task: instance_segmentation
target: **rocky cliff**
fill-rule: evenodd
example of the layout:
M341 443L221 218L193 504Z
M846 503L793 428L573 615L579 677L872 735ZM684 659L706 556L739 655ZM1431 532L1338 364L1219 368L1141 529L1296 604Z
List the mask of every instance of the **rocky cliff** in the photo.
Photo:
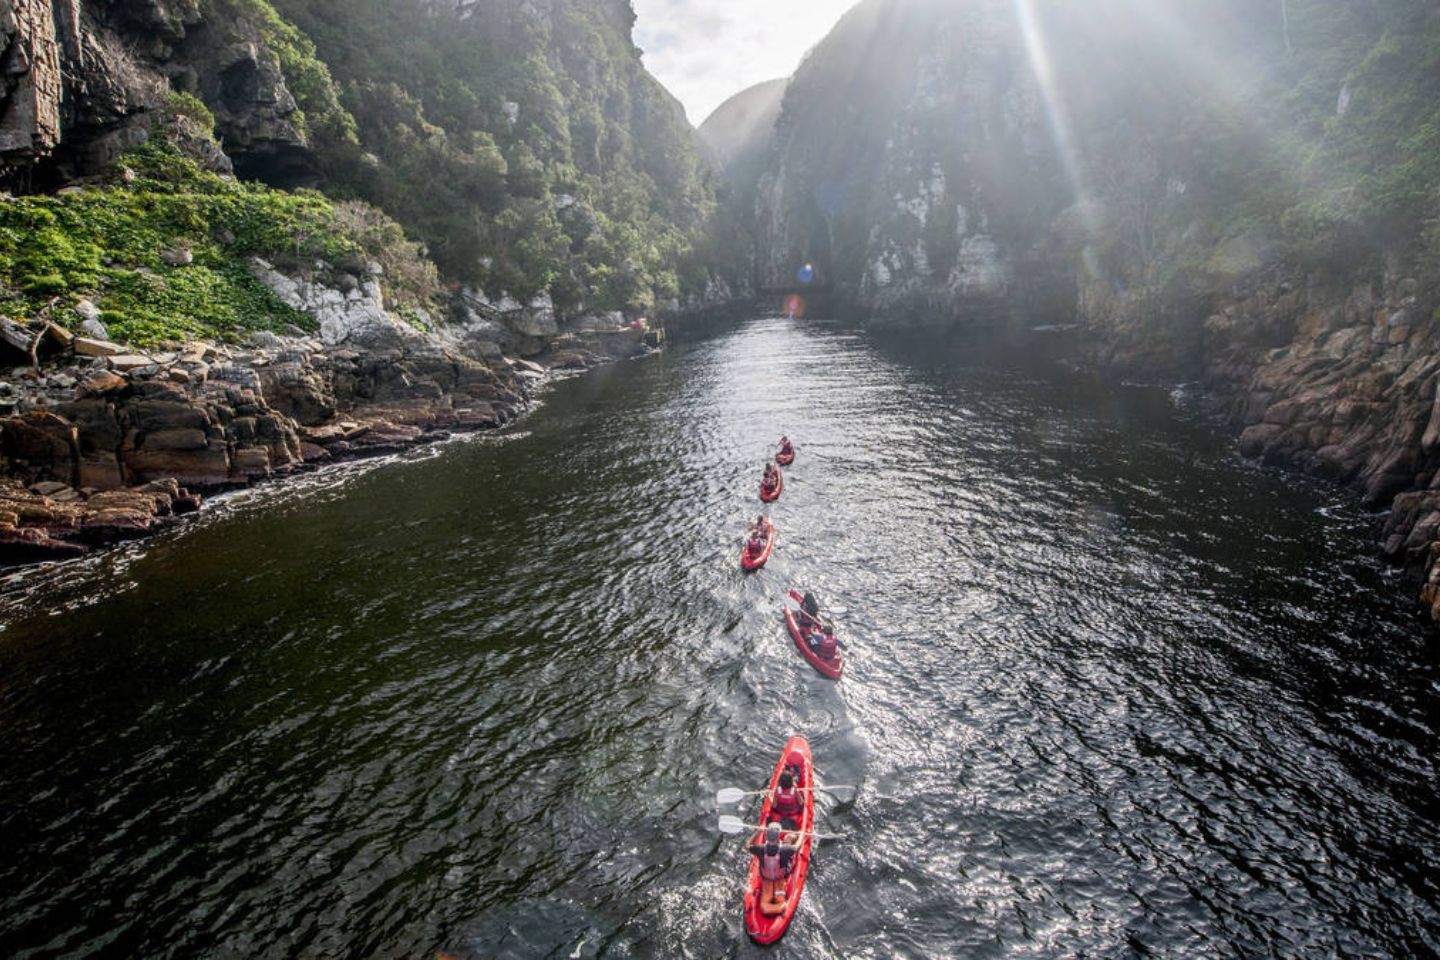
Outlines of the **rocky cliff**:
M1431 584L1425 596L1440 617L1440 567L1436 567L1439 363L1434 362L1440 293L1440 9L1427 0L1280 0L1274 3L1063 3L1058 0L866 0L803 63L787 89L767 167L755 180L758 202L736 215L751 218L761 283L781 287L806 260L869 321L948 328L1076 321L1085 330L1088 356L1142 374L1201 378L1227 403L1246 453L1358 486L1372 506L1387 509L1384 551Z
M503 2L479 8L378 0L350 8L352 34L414 22L416 38L448 34L459 44L485 44L484 55L442 64L449 97L470 97L471 111L410 98L384 56L332 73L320 50L341 56L348 48L317 27L321 45L264 0L169 0L62 2L19 0L0 15L0 180L7 189L0 207L0 563L70 556L98 544L151 532L194 508L203 493L507 422L523 409L528 378L645 352L653 338L633 314L688 296L694 304L729 296L725 284L706 271L688 292L675 275L710 202L681 109L639 67L628 3ZM482 232L482 244L457 257L446 221L428 222L411 204L395 204L396 219L355 194L380 202L419 193ZM598 95L605 103L589 129L579 105ZM651 138L657 152L641 158L630 137ZM443 129L422 118L427 105L448 123ZM292 4L298 16L320 7Z
M1024 49L1005 2L895 2L870 0L851 11L803 64L786 91L770 167L760 178L756 229L762 285L785 286L799 263L814 263L821 279L844 288L875 312L898 316L946 304L978 306L1008 302L1013 278L1062 202L1053 151L1048 150L1035 78L1024 66Z

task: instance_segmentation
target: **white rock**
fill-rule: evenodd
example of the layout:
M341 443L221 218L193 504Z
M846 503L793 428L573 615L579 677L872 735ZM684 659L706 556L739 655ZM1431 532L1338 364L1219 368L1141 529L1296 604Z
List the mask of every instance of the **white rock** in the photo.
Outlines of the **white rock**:
M82 299L74 305L74 312L83 320L94 320L98 322L101 316L101 312L97 305L87 299Z
M956 264L950 275L949 282L951 289L962 295L998 296L1007 290L1011 280L1011 272L1007 263L1002 259L1000 249L993 239L984 235L975 235L962 241Z
M425 335L390 315L385 308L382 289L378 281L372 278L365 281L349 295L319 283L296 280L280 273L263 260L256 258L251 263L252 273L265 284L287 305L311 315L319 322L321 340L328 346L346 345L364 349L391 349L420 348L430 345Z

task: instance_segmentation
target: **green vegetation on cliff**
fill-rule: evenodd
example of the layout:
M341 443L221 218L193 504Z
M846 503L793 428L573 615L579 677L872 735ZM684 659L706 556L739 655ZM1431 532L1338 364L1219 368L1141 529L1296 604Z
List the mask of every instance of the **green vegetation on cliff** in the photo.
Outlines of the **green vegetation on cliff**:
M1110 210L1123 214L1106 226L1114 259L1133 279L1162 284L1179 275L1233 277L1255 267L1254 253L1336 271L1371 270L1386 250L1417 259L1440 255L1427 222L1440 215L1440 18L1430 0L1380 0L1366 5L1333 0L1289 0L1285 8L1220 0L1213 7L1191 8L1171 3L1187 46L1178 50L1175 38L1140 29L1124 39L1124 56L1109 58L1152 78L1142 91L1130 89L1123 76L1102 77L1109 110L1082 110L1074 118L1096 150L1086 163ZM1061 69L1095 84L1088 60ZM1116 45L1111 37L1091 37L1088 53Z
M306 264L361 255L380 257L400 309L430 306L437 284L432 270L391 220L361 204L335 204L314 191L286 192L206 172L160 132L147 144L123 156L111 185L75 190L56 197L23 197L0 204L0 313L21 318L42 315L71 328L79 322L71 307L84 297L96 303L112 337L146 347L195 337L234 339L254 330L315 329L315 319L286 305L250 273L247 260L257 255L284 264Z
M314 43L293 25L285 20L267 0L203 0L202 9L211 28L232 34L236 42L245 42L248 37L259 36L274 59L295 99L298 110L288 118L317 149L333 149L356 140L355 121L340 104L337 90L327 66L318 59Z
M644 71L629 35L634 15L624 0L557 0L541 4L502 0L447 9L423 0L276 0L276 8L303 33L338 84L344 109L355 120L359 143L332 143L320 154L335 193L363 198L383 208L420 239L447 276L527 297L548 289L562 308L645 309L704 282L705 269L693 250L713 206L714 191L680 106Z
M1427 221L1440 215L1440 15L1428 0L1388 0L1368 8L1304 0L1294 15L1298 30L1290 99L1302 113L1301 200L1289 222L1301 228L1300 240L1318 237L1334 243L1350 240L1339 252L1349 252L1355 244L1402 243L1419 237ZM1440 257L1440 246L1431 246L1431 253Z

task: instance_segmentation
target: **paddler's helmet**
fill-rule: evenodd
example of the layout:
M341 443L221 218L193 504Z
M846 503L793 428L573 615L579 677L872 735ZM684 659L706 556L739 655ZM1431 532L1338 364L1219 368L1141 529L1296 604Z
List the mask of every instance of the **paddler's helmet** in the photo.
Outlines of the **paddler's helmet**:
M781 833L781 825L777 822L771 822L766 829L766 838L768 843L778 843Z

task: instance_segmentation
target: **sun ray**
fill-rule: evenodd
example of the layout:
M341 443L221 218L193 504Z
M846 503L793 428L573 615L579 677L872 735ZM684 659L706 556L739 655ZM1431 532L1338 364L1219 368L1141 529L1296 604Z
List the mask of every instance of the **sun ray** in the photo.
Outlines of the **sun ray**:
M1061 166L1084 217L1086 206L1083 202L1087 195L1082 158L1066 104L1060 90L1044 30L1036 13L1033 0L1011 0L1029 63L1043 102L1047 120Z

